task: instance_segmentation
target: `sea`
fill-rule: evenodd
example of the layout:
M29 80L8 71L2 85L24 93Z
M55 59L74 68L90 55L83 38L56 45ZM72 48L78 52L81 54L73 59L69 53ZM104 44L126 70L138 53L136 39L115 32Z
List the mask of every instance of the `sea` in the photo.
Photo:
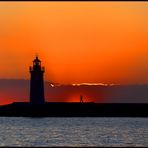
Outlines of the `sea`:
M89 118L85 117L73 118L57 118L53 117L43 118L38 118L16 117L0 117L0 146L12 146L39 147L46 146L50 147L55 146L70 146L79 147L84 146L82 147L99 146L115 146L113 147L126 146L131 147L148 146L148 118L129 118L121 117L123 118L113 117L105 117Z

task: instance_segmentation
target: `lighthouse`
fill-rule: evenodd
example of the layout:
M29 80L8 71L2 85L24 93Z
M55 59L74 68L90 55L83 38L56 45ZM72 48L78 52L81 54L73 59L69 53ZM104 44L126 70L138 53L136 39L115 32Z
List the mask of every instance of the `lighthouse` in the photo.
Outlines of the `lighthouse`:
M33 61L33 66L30 66L29 69L31 75L30 86L30 103L34 105L43 105L45 103L44 92L44 81L43 77L44 71L44 67L41 67L41 62L38 58L38 56L36 56L36 57Z

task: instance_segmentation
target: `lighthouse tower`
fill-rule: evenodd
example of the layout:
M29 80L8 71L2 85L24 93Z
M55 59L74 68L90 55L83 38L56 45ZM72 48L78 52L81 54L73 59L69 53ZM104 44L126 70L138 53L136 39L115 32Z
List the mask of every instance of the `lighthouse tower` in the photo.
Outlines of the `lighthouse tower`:
M38 58L38 57L37 55L33 62L33 66L34 67L30 66L30 70L29 68L31 74L30 89L30 103L34 105L43 105L45 103L44 94L44 81L43 79L44 67L41 67L41 62Z

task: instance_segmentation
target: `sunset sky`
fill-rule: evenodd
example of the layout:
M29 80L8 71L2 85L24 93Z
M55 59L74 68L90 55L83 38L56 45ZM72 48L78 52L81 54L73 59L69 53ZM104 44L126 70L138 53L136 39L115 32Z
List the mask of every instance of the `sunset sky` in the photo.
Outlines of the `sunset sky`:
M45 66L45 80L63 84L83 83L132 84L148 84L148 2L101 2L96 2L0 2L0 78L19 79L30 79L29 69L36 54L37 53L42 62L42 66Z

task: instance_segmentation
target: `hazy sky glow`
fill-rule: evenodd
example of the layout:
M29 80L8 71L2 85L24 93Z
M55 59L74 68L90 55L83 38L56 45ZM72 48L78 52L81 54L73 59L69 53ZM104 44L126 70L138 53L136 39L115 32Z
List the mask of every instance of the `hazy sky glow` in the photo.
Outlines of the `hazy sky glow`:
M63 84L89 83L122 84L139 84L148 83L148 6L148 2L0 2L0 70L1 68L0 78L21 78L28 79L30 78L29 71L29 66L31 65L35 55L37 53L42 61L42 65L44 65L46 70L45 77L46 81L51 81Z

